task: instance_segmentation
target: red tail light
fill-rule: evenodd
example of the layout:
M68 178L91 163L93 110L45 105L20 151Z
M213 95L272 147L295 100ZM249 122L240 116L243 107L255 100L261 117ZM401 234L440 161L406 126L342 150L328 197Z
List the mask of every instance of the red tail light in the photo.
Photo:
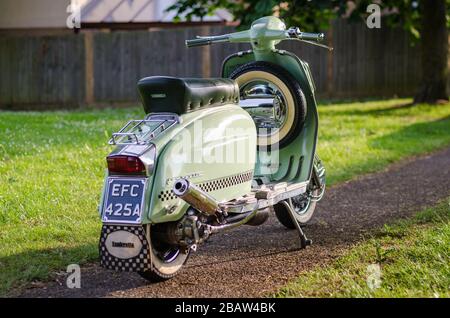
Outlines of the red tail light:
M118 173L141 173L145 172L145 167L140 159L136 157L130 156L123 156L118 155L112 156L107 157L107 161L108 167L109 172Z

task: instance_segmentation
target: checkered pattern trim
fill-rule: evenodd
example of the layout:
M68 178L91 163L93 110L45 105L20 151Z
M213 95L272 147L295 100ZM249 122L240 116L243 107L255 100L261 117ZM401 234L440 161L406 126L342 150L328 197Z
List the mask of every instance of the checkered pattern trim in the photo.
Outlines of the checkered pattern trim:
M161 191L158 197L161 201L167 201L176 199L177 197L174 193L172 189L169 190Z
M208 192L214 191L216 190L225 188L230 187L234 185L243 183L247 182L251 180L253 175L253 170L247 172L227 177L213 180L202 183L198 185L203 191Z
M251 170L246 172L222 178L212 180L201 183L197 185L200 189L206 192L210 192L229 187L239 184L247 182L252 180L253 176L253 170ZM158 197L161 201L168 201L176 199L178 197L174 194L172 189L168 190L161 191Z
M141 226L132 226L110 225L103 225L99 242L100 262L102 267L118 271L130 271L130 272L151 270L151 263L148 243L146 237L144 228ZM107 249L105 243L108 235L111 233L120 230L127 231L138 236L142 243L142 247L140 253L136 257L125 259L118 258L110 254Z

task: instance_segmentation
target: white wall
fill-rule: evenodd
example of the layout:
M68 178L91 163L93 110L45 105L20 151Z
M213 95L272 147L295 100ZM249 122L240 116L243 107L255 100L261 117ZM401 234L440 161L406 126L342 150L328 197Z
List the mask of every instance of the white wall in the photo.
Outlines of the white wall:
M165 9L177 0L78 0L82 6L81 17L81 22L171 22L176 12L165 12ZM68 15L67 10L70 0L0 0L0 29L11 28L65 28ZM224 19L231 20L231 16L225 10L218 10L217 15L210 17L206 17L204 21L219 21Z
M0 28L44 28L65 27L68 14L66 12L69 1L65 0L0 0Z

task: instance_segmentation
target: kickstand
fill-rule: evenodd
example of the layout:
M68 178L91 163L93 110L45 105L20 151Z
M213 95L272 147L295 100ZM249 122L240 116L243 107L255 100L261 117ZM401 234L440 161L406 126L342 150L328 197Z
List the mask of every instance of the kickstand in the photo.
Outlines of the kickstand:
M294 224L295 225L300 237L300 249L303 249L312 244L312 240L307 238L301 227L299 223L296 219L295 216L294 211L292 208L292 201L293 200L289 199L289 204L286 200L281 202L286 208Z

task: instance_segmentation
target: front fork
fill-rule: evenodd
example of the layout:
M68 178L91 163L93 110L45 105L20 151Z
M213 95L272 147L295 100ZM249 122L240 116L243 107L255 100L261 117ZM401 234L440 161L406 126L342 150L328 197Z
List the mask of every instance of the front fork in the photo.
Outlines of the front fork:
M314 190L318 189L320 190L318 195L312 197L313 200L318 201L323 197L325 191L326 183L326 170L321 160L317 154L315 154L314 158L312 176L311 174L311 179L313 183L313 188Z
M311 189L310 200L318 201L322 199L325 191L326 173L325 167L320 159L316 153L314 157L313 170L311 176ZM300 225L295 216L295 212L293 209L292 197L287 200L281 202L285 207L293 222L300 237L300 248L303 249L312 244L312 240L307 238L307 237ZM315 190L319 190L318 194L314 195Z

